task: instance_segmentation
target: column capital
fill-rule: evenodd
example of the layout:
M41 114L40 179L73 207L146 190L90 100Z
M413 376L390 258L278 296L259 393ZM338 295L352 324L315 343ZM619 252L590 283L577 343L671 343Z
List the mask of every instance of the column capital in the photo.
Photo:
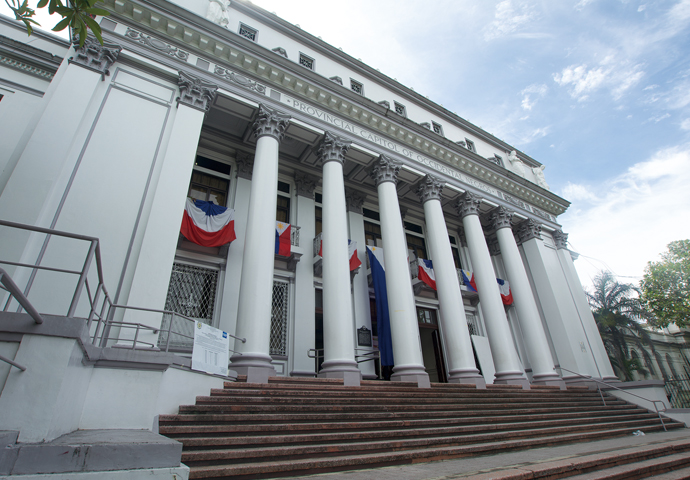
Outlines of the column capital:
M363 214L363 205L366 195L360 191L345 187L345 191L346 205L348 211L359 214Z
M178 83L180 90L180 95L177 101L178 106L182 104L194 109L207 112L216 95L218 86L204 81L183 71L179 71L179 76Z
M543 226L531 218L520 223L517 228L517 236L516 240L518 245L532 239L541 239L541 230Z
M294 176L296 188L296 195L306 197L312 199L314 198L314 191L319 179L312 175L302 172L297 171Z
M387 182L397 183L397 179L402 163L402 162L393 159L383 154L381 154L376 161L374 166L370 172L370 176L374 179L377 187L381 184Z
M99 41L91 36L87 36L83 46L79 47L79 43L77 38L72 39L75 46L76 55L69 60L68 62L96 72L102 76L109 75L109 68L117 59L123 47L114 43L107 43L105 42L101 45Z
M501 251L499 241L496 235L492 235L486 239L489 252L491 256L496 256L501 254Z
M468 191L463 194L455 204L457 211L458 215L462 218L469 215L479 215L479 207L483 199L483 197Z
M441 200L441 196L444 185L443 181L437 177L431 175L427 175L417 184L416 192L423 204L430 200Z
M491 213L489 218L492 225L495 230L498 230L502 228L510 228L512 227L511 223L514 212L502 206L497 207L499 208L494 209Z
M249 154L245 152L238 151L236 154L237 174L238 178L244 178L242 179L252 180L253 168L254 160L254 156Z
M564 233L561 229L556 229L552 234L557 249L567 249L568 234Z
M252 126L254 135L257 139L263 136L271 136L280 142L284 135L286 129L291 118L289 115L279 112L268 107L260 103L257 117Z
M327 131L326 131L323 139L319 145L317 151L317 156L320 162L324 164L330 161L338 161L341 165L344 164L345 159L345 155L351 144L351 142L343 139Z

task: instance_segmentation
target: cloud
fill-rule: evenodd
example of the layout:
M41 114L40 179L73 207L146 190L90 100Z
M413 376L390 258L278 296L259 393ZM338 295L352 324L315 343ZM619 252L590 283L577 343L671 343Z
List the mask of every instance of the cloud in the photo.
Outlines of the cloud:
M523 97L521 104L523 110L530 111L534 106L537 102L539 98L544 96L546 94L548 87L543 84L532 84L521 91L520 93Z
M637 12L642 12L646 9L647 5L645 4L643 4L638 7Z
M589 285L595 273L603 268L610 268L614 273L625 276L641 277L648 261L653 260L662 252L670 241L690 238L690 222L685 221L690 215L690 191L687 187L690 183L690 145L662 149L646 161L634 164L625 173L597 184L567 184L560 193L573 202L569 210L560 219L566 231L570 233L570 239L573 249L584 256L576 264L582 282Z
M592 3L596 0L580 0L575 6L574 8L579 11L580 10L581 10L585 7L591 3Z
M683 120L680 125L680 128L684 130L690 130L690 118L686 118L688 119Z
M572 98L582 101L586 100L590 94L604 88L609 89L614 99L619 100L626 91L641 80L645 73L642 69L642 64L632 65L626 65L627 61L617 62L611 56L607 56L597 67L590 68L585 64L568 66L559 73L552 74L554 81L559 85L570 89L569 92Z
M537 16L534 7L524 2L513 2L513 0L504 0L496 5L494 21L484 29L484 39L488 41L511 34L516 33L519 29L535 20ZM534 37L530 38L544 38L540 36Z
M665 113L665 114L658 115L650 118L646 121L649 122L651 122L658 123L663 120L670 117L671 116L669 113Z

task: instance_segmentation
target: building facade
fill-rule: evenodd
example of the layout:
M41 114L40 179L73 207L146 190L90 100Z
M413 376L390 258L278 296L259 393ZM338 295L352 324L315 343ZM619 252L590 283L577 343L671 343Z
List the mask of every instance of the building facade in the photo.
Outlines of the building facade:
M442 107L272 14L242 0L105 0L110 16L100 19L105 44L89 39L82 49L40 32L29 46L20 24L0 18L0 132L0 212L2 220L99 238L103 281L114 304L153 310L174 311L236 335L229 368L258 382L272 375L343 378L347 384L389 375L392 381L443 382L565 385L587 375L602 379L615 378L557 219L570 204L549 190L540 163ZM15 264L40 264L81 272L87 248L66 239L0 226L4 267L40 312L88 318L91 306L84 295L72 306L75 283L54 271L35 272ZM131 324L151 327L136 332L138 344L188 353L193 322L150 311L120 308L112 313L107 345L133 345ZM201 247L179 234L187 197L234 209L236 240L221 247ZM376 360L383 329L372 282L367 247L383 250L392 354L392 372ZM291 225L289 254L276 255L276 221ZM436 290L417 278L421 259L433 260ZM496 279L508 280L514 303L504 306ZM360 268L350 271L349 241L356 242ZM4 296L2 310L17 311L15 300ZM475 285L464 285L462 271Z

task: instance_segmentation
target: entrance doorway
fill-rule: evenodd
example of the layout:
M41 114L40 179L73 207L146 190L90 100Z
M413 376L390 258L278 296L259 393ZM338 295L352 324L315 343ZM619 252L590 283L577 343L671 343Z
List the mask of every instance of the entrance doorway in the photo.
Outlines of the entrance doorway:
M425 369L431 382L442 383L447 383L447 378L441 340L438 327L437 312L436 310L418 307L417 312L422 352Z

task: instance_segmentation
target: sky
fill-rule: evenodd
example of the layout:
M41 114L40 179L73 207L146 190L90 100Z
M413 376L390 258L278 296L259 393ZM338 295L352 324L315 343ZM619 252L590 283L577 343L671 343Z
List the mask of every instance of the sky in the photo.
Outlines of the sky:
M545 174L552 191L573 203L566 213L557 218L569 236L570 248L581 255L575 263L585 288L602 268L610 270L623 282L638 283L648 262L657 260L670 241L690 238L690 0L350 0L346 2L325 2L321 0L253 0L254 4L272 12L422 94L519 149L546 166Z

